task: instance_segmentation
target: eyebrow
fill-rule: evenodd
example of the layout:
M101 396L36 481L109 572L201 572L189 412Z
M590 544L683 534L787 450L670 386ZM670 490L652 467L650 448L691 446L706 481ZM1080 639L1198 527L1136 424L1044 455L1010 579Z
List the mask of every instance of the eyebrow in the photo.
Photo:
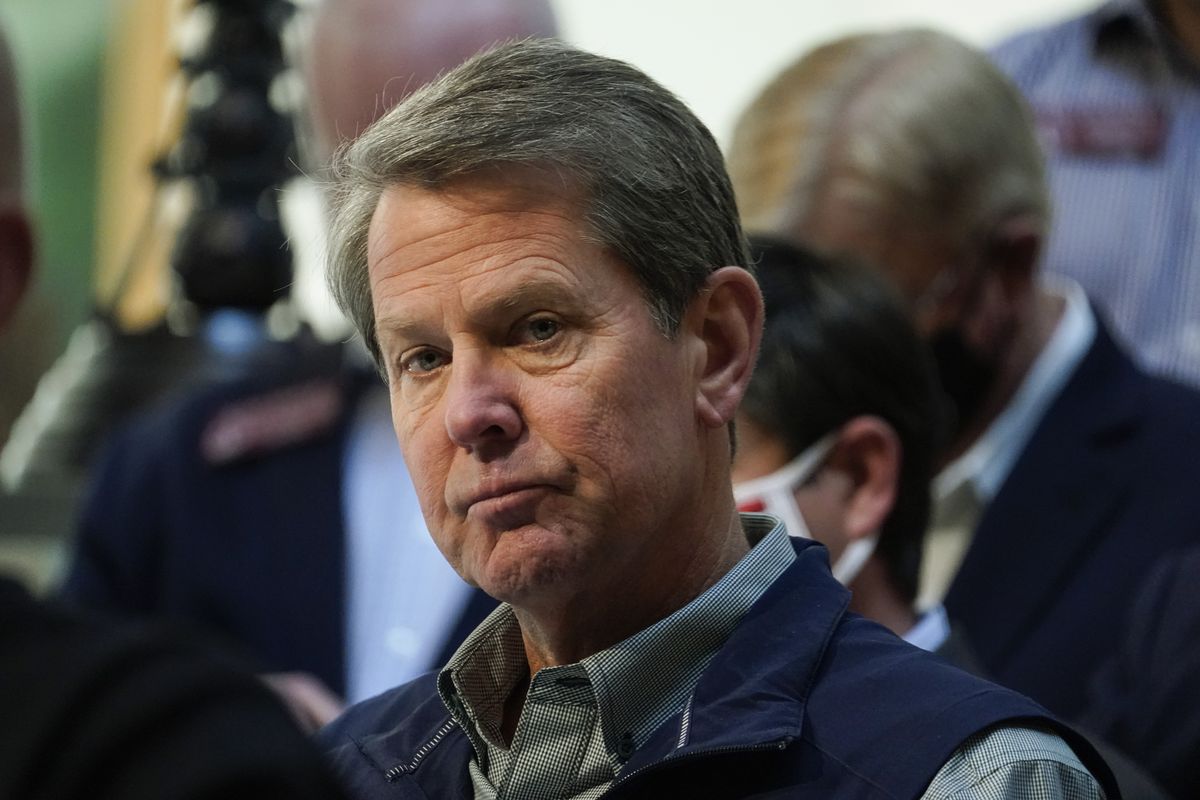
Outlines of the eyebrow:
M519 284L503 294L490 297L481 305L469 310L469 316L473 323L485 329L504 324L516 313L532 307L541 307L568 315L578 315L586 301L581 298L582 288L570 287L560 280L536 280ZM408 317L382 316L376 319L377 335L386 332L392 337L411 341L435 339L435 331L425 322Z
M545 281L525 282L515 287L513 291L489 300L482 308L476 310L471 316L491 321L497 318L506 318L514 313L530 306L545 305L555 308L576 309L580 304L581 288L570 289L560 281Z

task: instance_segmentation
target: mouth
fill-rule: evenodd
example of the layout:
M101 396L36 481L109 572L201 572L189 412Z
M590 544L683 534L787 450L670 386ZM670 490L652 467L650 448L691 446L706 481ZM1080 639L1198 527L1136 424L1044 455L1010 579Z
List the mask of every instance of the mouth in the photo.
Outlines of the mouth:
M468 496L462 507L465 513L475 513L495 507L513 504L520 504L523 499L531 499L551 491L555 488L549 483L534 481L509 481L507 482L486 482Z
M464 511L467 516L485 524L489 527L501 530L517 528L533 521L537 507L547 494L555 490L553 486L545 483L522 482L485 486L469 498Z
M464 506L468 514L478 507L489 507L506 501L510 499L518 499L524 496L554 488L547 484L536 482L505 482L481 486L475 493L468 497Z

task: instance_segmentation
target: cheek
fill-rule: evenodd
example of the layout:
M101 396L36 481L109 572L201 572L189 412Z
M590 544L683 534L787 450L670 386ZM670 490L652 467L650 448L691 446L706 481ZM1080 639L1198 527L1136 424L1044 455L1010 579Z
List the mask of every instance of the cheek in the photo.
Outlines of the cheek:
M520 406L531 436L536 440L540 440L565 457L582 472L593 475L616 468L646 447L652 432L659 436L670 435L661 429L658 418L670 416L654 404L654 383L621 372L613 363L594 364L588 372L566 372L526 382L521 393ZM661 380L670 381L672 377L664 374Z
M569 461L581 477L579 489L584 496L619 504L627 508L659 505L672 484L683 479L690 453L695 451L697 426L692 399L677 388L683 383L669 366L650 375L619 370L604 372L597 370L569 390L560 384L555 391L530 393L530 419L533 432Z
M432 424L433 420L426 414L415 412L395 413L396 404L393 398L393 423L403 457L430 531L441 547L441 531L445 530L448 516L445 498L445 488L454 454L443 428Z

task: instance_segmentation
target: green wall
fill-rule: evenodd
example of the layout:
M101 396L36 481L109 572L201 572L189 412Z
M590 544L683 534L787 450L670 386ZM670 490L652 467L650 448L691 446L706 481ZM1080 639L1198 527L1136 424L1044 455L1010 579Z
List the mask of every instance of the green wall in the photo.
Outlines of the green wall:
M58 345L87 312L91 297L97 177L96 159L103 51L112 7L104 0L0 0L0 14L8 30L22 88L27 129L26 144L29 188L39 232L39 281L37 290L58 312L56 338Z

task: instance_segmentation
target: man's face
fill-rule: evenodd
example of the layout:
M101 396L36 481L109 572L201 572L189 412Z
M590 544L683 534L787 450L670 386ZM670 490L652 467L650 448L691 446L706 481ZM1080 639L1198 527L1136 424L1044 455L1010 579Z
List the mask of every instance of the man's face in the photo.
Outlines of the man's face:
M549 182L532 179L525 191L474 183L441 192L398 186L385 191L370 225L368 263L379 342L390 386L394 425L430 530L444 555L462 576L496 597L519 605L624 591L648 572L670 570L674 549L685 543L704 469L695 401L697 361L684 336L670 341L655 327L637 281L627 267L584 237L575 202Z

